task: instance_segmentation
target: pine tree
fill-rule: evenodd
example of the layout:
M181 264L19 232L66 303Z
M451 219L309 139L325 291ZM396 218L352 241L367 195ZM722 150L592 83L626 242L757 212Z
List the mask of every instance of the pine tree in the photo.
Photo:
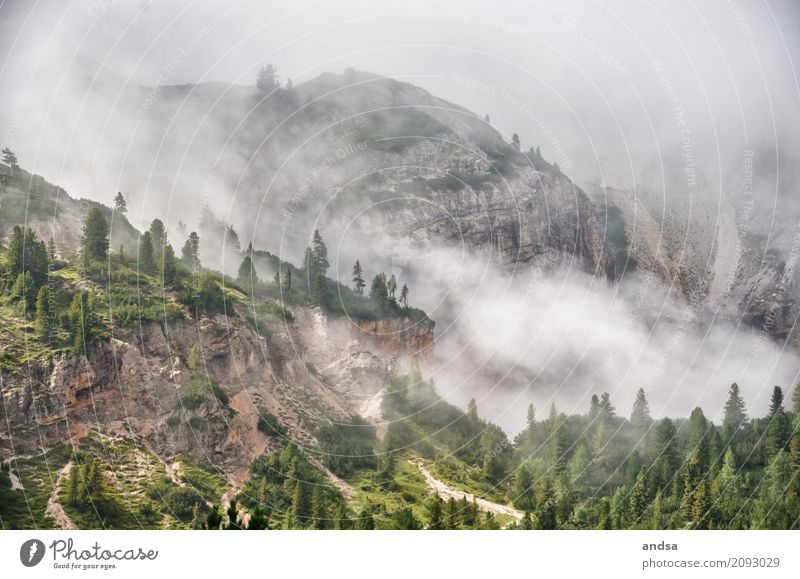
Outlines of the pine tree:
M731 529L739 529L743 528L741 509L744 507L741 480L737 472L735 458L732 449L728 448L725 453L722 468L712 484L712 502L713 512L712 517L716 527Z
M792 432L789 443L789 452L791 463L794 468L800 468L800 414L795 413L792 425Z
M109 245L109 227L107 222L100 207L94 206L89 212L86 219L83 230L83 250L84 262L86 266L93 260L101 261L107 258Z
M327 285L327 279L322 272L317 272L312 281L311 290L309 295L309 299L311 303L325 309L329 308L329 299Z
M707 479L703 479L698 485L694 493L693 500L691 517L693 522L693 528L698 529L709 529L709 516L712 504L711 497L708 487L709 485Z
M199 237L196 232L192 231L190 234L181 251L181 259L183 263L192 269L197 269L200 267L199 250Z
M723 425L727 430L727 434L732 437L744 428L747 423L746 407L743 399L740 394L738 383L734 383L730 386L728 398L724 407L724 414Z
M163 284L166 286L171 286L175 284L177 280L177 262L173 248L170 244L166 244L164 247L161 263L161 269Z
M270 93L281 86L278 81L277 70L273 65L268 64L259 70L256 81L256 87L263 93Z
M30 271L18 274L12 289L11 294L13 298L19 302L22 316L33 311L36 305L37 295L36 286Z
M283 295L287 298L291 296L292 288L292 270L291 266L287 263L283 277L281 281L281 290Z
M658 488L662 490L671 482L674 474L678 466L677 453L677 431L673 422L669 418L665 418L657 423L652 443L651 460L654 464L653 468L654 472L655 482Z
M118 192L115 197L114 200L115 211L123 214L127 212L127 204L125 198L121 192Z
M400 303L404 308L408 308L408 298L409 290L408 286L404 283L401 289L400 298Z
M595 394L593 394L590 401L590 405L589 414L590 421L594 423L599 415L600 411L600 402L598 396Z
M225 530L239 530L242 528L239 521L238 512L238 507L236 499L232 499L227 510L228 523Z
M695 524L698 522L694 518L695 500L699 485L705 480L706 473L704 469L703 460L699 449L695 448L692 452L690 457L683 470L684 492L681 504L681 513L686 521Z
M707 469L710 463L710 432L712 427L705 417L701 409L697 407L691 412L689 420L687 439L687 446L690 453L697 449L703 470Z
M636 399L634 403L630 419L631 424L641 430L647 428L652 424L652 420L649 407L644 389L640 388L637 393Z
M474 398L471 398L468 403L466 415L468 420L470 424L474 425L478 424L479 420L477 404Z
M353 288L354 293L359 296L363 296L364 293L365 283L362 276L363 271L359 261L357 259L354 265L352 274Z
M394 274L392 274L389 279L387 283L387 291L389 299L393 301L395 300L395 298L397 287L397 282Z
M224 246L233 248L237 252L241 251L241 246L238 234L237 233L232 226L229 225L225 227L224 242Z
M311 250L312 248L313 268L314 274L320 273L325 275L330 265L327 258L327 248L320 235L319 230L315 230L313 236Z
M4 163L10 166L15 169L19 167L17 158L15 154L6 146L2 151L2 158Z
M308 493L305 482L299 479L295 485L292 501L291 512L293 526L303 528L306 526L310 508Z
M42 284L47 281L49 260L45 244L39 240L34 230L22 226L14 225L6 253L5 274L6 278L5 285L9 290L21 273L29 272L37 289Z
M370 302L378 315L383 315L386 311L388 303L388 293L385 274L381 273L373 278L369 295Z
M163 222L159 219L154 219L151 223L149 230L151 236L151 240L155 255L159 256L159 261L162 252L167 241L167 234Z
M605 392L601 395L600 404L600 419L608 423L616 416L614 408L610 401L610 397L609 393Z
M155 270L154 246L152 240L152 234L150 231L146 231L140 236L138 263L139 270L146 273L153 273Z
M800 382L794 386L792 393L792 412L796 415L800 415Z
M442 509L443 502L437 493L427 504L428 514L428 529L437 530L443 529L443 507Z
M630 496L628 507L628 518L630 526L636 527L640 525L644 516L649 502L649 496L647 480L647 467L642 466L638 474Z
M48 340L50 336L52 314L50 304L50 293L48 285L45 284L40 287L36 300L35 327L36 333L39 338L43 340Z
M258 281L253 265L252 258L248 255L246 255L238 268L237 280L239 284L246 288L252 288Z
M792 524L796 524L798 505L797 497L790 490L789 482L793 475L788 457L785 451L779 450L770 460L764 472L764 477L759 486L757 499L753 508L751 529L790 529Z
M92 296L87 292L81 291L77 291L73 297L68 315L70 323L70 342L74 353L86 353L88 354L94 334L95 323L94 304Z
M766 452L767 460L776 456L778 452L786 448L790 434L790 427L789 420L785 413L783 406L783 402L784 398L782 390L779 386L775 386L773 390L768 418L769 422L767 427Z

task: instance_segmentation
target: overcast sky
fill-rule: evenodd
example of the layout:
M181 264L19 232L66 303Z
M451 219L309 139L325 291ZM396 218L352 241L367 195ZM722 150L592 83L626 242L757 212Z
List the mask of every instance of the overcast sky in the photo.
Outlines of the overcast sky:
M182 84L216 80L250 85L258 68L267 62L276 65L281 76L298 83L324 72L352 67L404 79L482 115L489 114L495 126L508 135L518 132L524 147L540 145L543 153L581 183L601 180L624 188L679 156L687 139L711 189L725 170L741 168L744 149L791 149L800 133L800 96L795 65L798 54L800 10L796 1L584 1L560 2L453 0L418 2L355 1L185 2L134 0L20 0L0 2L0 138L31 168L57 181L59 168L38 152L41 138L56 139L47 114L50 101L74 98L75 77L119 80L143 84Z

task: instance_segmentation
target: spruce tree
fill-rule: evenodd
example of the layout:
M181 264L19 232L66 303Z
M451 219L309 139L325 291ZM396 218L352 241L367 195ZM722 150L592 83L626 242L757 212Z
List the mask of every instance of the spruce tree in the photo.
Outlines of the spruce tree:
M408 308L408 298L409 290L408 286L404 283L401 289L400 298L400 303L404 308Z
M800 382L794 386L792 393L792 412L796 415L800 415Z
M318 273L325 275L330 265L327 258L327 248L320 235L319 230L315 230L313 236L311 248L313 266L312 270L315 275Z
M382 315L387 313L388 299L388 293L385 274L381 273L374 276L371 286L369 296L370 301L377 315Z
M166 244L164 247L161 263L161 267L162 279L165 286L171 286L175 284L177 280L177 262L173 248L170 244Z
M777 453L785 448L789 440L790 432L790 427L789 420L784 410L783 405L784 396L782 390L779 386L775 386L773 390L768 418L769 422L767 427L766 452L767 459L773 458Z
M291 265L286 264L286 266L283 277L281 280L281 291L283 295L287 298L291 296L292 290L292 269Z
M24 226L15 225L12 230L6 253L5 273L6 277L6 288L10 289L21 273L29 272L36 288L47 281L48 267L50 261L45 244L39 240L35 231Z
M43 340L48 340L50 336L51 322L50 291L48 285L45 284L40 287L36 300L35 327L36 333L39 338Z
M95 320L93 297L87 292L83 291L77 291L73 297L69 311L70 335L70 342L74 353L84 353L88 354L94 334Z
M147 273L153 273L155 270L155 259L154 246L152 240L152 233L148 231L141 235L139 245L138 267L140 271Z
M115 211L123 214L127 212L127 204L125 198L121 192L118 192L114 199Z
M149 229L152 244L154 252L154 256L158 256L159 263L161 255L167 242L167 235L165 227L163 223L160 219L154 219L151 223Z
M253 265L252 258L248 255L246 255L240 265L238 270L237 279L240 285L248 289L253 287L258 281Z
M632 425L640 429L644 429L650 426L652 420L649 407L644 389L640 388L637 393L636 399L634 403L630 419Z
M185 265L194 270L200 268L199 249L199 237L196 232L192 231L183 246L181 252L181 260Z
M4 163L14 168L18 168L18 161L16 155L6 146L2 151L2 158Z
M83 230L83 248L84 262L86 266L93 260L101 261L107 258L109 245L109 227L107 222L100 207L94 206L89 212L86 219Z
M628 518L630 526L635 527L640 526L649 503L649 497L647 475L647 466L642 466L638 473L636 480L631 492L628 507Z
M18 275L12 288L11 294L13 298L19 302L22 317L26 314L34 311L36 303L37 295L36 286L30 271L26 271Z
M352 274L353 288L354 293L359 296L363 296L364 293L365 283L362 276L363 271L359 261L357 259L354 265Z
M729 436L735 436L747 423L746 409L744 401L740 394L738 383L734 383L730 386L728 398L725 404L724 411L723 425L727 430Z

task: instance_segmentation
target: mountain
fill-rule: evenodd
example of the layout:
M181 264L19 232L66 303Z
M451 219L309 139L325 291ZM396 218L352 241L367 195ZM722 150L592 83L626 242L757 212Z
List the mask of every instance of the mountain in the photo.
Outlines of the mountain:
M461 243L501 264L536 263L550 268L557 261L612 280L615 275L603 241L603 226L586 194L556 167L546 162L534 150L524 153L505 141L496 129L471 112L407 83L350 69L342 74L325 74L291 88L276 87L273 91L218 83L196 85L143 87L132 85L91 87L88 97L104 123L95 128L95 114L82 119L82 139L95 134L105 156L102 166L70 163L65 171L69 179L80 183L80 175L90 171L100 181L112 176L135 206L160 215L170 228L180 220L191 225L200 207L206 204L257 246L277 248L297 261L311 233L303 226L313 221L351 261L364 238L390 248L411 238L419 246ZM205 255L206 262L221 266L221 257ZM117 105L106 111L108 101Z
M702 317L715 309L734 319L737 312L777 319L775 337L784 337L795 305L780 285L794 276L792 255L743 241L731 209L711 228L711 208L665 216L623 191L593 191L594 201L534 148L524 152L476 115L407 83L350 70L341 75L326 74L295 87L254 88L222 85L123 88L111 117L106 170L118 176L127 197L159 221L150 223L150 245L123 214L95 202L72 199L63 189L15 167L0 197L3 242L0 275L0 365L5 426L0 432L0 527L5 528L410 529L501 528L789 528L797 523L796 489L786 494L786 475L800 460L799 409L783 410L784 391L775 387L768 416L731 412L745 407L738 385L730 386L725 425L717 426L697 406L688 420L652 419L646 396L675 396L656 382L692 335L686 324L644 356L657 373L637 395L630 421L593 390L629 372L623 360L655 333L635 318L653 304L614 302L630 275L653 275ZM111 226L109 255L80 255L86 217L94 207ZM493 404L524 423L513 440L484 417ZM175 250L194 226L187 211L196 211L201 255L175 259ZM408 283L414 304L434 303L438 324L396 292ZM523 401L532 389L551 409L545 419ZM446 402L476 386L482 394L458 407ZM571 408L559 413L553 392L567 392ZM789 497L776 513L776 494ZM55 252L38 242L53 237ZM708 504L733 504L723 512ZM443 364L434 353L447 347Z

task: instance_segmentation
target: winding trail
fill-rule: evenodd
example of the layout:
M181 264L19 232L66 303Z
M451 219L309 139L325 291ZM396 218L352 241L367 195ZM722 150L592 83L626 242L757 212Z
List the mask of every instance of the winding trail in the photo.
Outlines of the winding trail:
M73 461L69 461L59 473L48 500L45 515L54 519L59 529L76 530L77 527L58 501L58 494L63 478L68 475L73 465Z
M470 502L474 501L481 510L487 511L496 514L511 516L518 520L523 519L524 514L512 507L492 502L485 499L476 497L472 494L456 489L435 478L421 461L408 461L417 466L417 467L423 475L428 486L433 490L444 500L448 500L453 497L456 500L460 500L465 497Z

